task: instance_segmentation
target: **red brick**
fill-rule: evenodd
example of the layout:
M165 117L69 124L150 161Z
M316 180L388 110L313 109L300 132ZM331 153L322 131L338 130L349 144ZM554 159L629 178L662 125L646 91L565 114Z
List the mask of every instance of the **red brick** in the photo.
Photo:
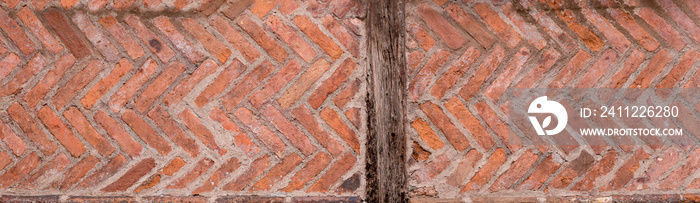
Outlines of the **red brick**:
M255 14L256 15L260 18L261 18L267 14L272 8L276 6L276 5L275 1L269 0L254 0L253 4L250 8L251 13Z
M62 153L57 155L38 170L21 182L19 184L16 188L27 189L27 190L35 188L42 188L53 177L60 173L64 168L70 164L70 160L68 158L65 154Z
M646 23L650 25L654 30L656 32L660 35L674 48L679 51L684 48L686 44L683 40L678 32L674 29L663 19L654 13L650 8L641 7L636 9L636 14L646 21Z
M227 191L241 191L247 187L253 180L264 172L270 165L270 158L269 154L259 158L255 160L249 165L247 170L241 174L233 181L223 186L222 190Z
M76 58L80 59L85 57L90 54L90 50L87 46L85 42L81 39L81 35L77 33L74 29L72 29L70 24L63 14L62 14L57 10L53 9L48 11L44 12L44 16L48 23L52 27L56 34L66 47Z
M594 165L592 167L583 177L579 182L575 184L571 190L578 191L589 191L593 189L595 185L596 179L601 176L608 174L613 168L617 156L617 152L610 150Z
M485 165L480 168L479 170L472 178L465 187L463 187L461 192L472 190L478 190L486 184L496 171L506 160L506 156L505 152L503 148L497 148L492 154L487 161Z
M123 58L117 63L111 71L109 75L101 80L87 92L85 96L81 100L81 104L88 109L91 109L99 99L118 83L117 82L133 68L133 66L128 60Z
M623 66L613 77L606 87L609 88L620 88L628 79L631 74L638 69L639 65L644 61L644 55L639 49L635 49L627 58Z
M550 182L548 187L559 188L563 188L569 185L576 177L585 173L589 168L593 166L595 159L590 154L585 151L581 151L580 155L575 159L569 162L569 164L565 166L557 176Z
M10 117L17 123L24 133L44 155L51 155L55 152L57 148L55 144L46 137L47 135L38 127L36 122L24 108L18 103L13 103L7 110Z
M168 154L171 150L171 148L167 141L156 133L145 121L140 118L131 110L126 110L122 115L122 119L138 136L159 153L164 156Z
M539 159L538 155L533 153L529 150L525 150L524 154L519 157L513 162L508 170L498 177L495 181L490 188L493 191L499 191L508 189L528 171Z
M616 47L619 52L625 52L629 48L631 43L627 39L624 35L602 16L592 9L588 8L581 9L583 15L587 18L590 23L597 28L597 30L603 34L607 38L610 43Z
M511 143L517 143L520 139L516 136L509 136L509 131L505 124L498 116L494 110L487 104L483 102L476 103L476 108L478 113L483 119L486 123L501 140L503 142L512 150L519 148L520 147Z
M340 0L338 1L334 1L330 2L329 7L329 8L333 8L332 9L333 14L339 18L340 18L344 17L347 12L352 11L353 13L362 12L359 10L363 8L362 2L357 0Z
M119 144L121 149L127 154L133 158L134 158L140 155L142 151L141 145L137 142L112 118L103 111L99 110L94 116L94 118L102 127L107 133L109 135Z
M62 57L56 62L55 67L46 74L43 79L36 84L24 97L25 101L27 101L28 105L32 107L36 106L39 101L46 96L49 91L64 75L67 71L75 62L75 58L68 54ZM14 67L9 65L3 67ZM16 55L10 55L7 57L14 56ZM1 62L0 62L3 65L7 65Z
M150 158L142 160L130 169L122 176L114 182L104 188L101 189L101 191L106 192L110 192L125 191L135 183L142 177L149 173L156 165L154 159Z
M5 96L18 93L18 91L22 90L24 84L35 75L35 73L46 67L48 62L46 60L41 54L36 54L24 67L21 71L14 75L14 78L0 87L0 96Z
M160 128L173 142L179 146L185 151L193 158L198 156L199 152L199 148L195 141L184 134L182 130L178 127L176 122L172 119L170 115L166 110L159 106L155 106L148 114L148 117L152 119Z
M700 167L700 149L695 149L687 156L685 164L670 173L664 180L659 183L658 187L664 190L670 190L678 188L684 181L686 179L694 172Z
M277 1L279 6L278 9L280 11L286 15L291 15L289 14L296 10L299 6L294 0L279 0L281 1Z
M272 132L268 127L262 124L258 118L256 118L250 110L246 108L238 108L234 113L235 116L249 128L260 141L267 146L269 150L273 152L279 157L284 154L286 147L279 137Z
M444 145L444 144L438 136L430 127L428 123L424 121L419 118L412 122L412 127L417 131L419 136L427 145L435 150L441 149Z
M241 13L244 11L253 4L253 0L241 0L234 4L229 4L226 8L221 11L224 15L232 20L235 20L239 15Z
M110 109L114 112L118 112L123 109L125 104L132 97L134 93L139 90L148 79L152 75L156 72L157 65L156 62L149 58L136 72L118 91L113 94L109 100L109 105Z
M5 0L5 2L9 8L15 8L16 6L19 2L19 0Z
M21 62L19 57L15 54L10 52L7 56L0 61L0 65L6 68L0 69L0 77L4 78L10 73L11 73L14 68L15 67Z
M34 35L41 42L45 48L53 53L56 53L63 49L59 42L50 34L39 20L37 16L27 7L25 5L17 14L18 17L24 24Z
M252 94L249 99L252 106L256 108L260 108L271 96L275 94L281 89L289 83L301 70L302 66L295 60L292 60L274 76L267 81L265 83L260 89Z
M528 34L521 37L525 38L531 44L533 44L539 51L547 45L546 40L542 36L537 30L534 26L524 21L517 11L513 7L513 3L508 2L501 7L501 11L504 15L508 17L513 24L519 28L522 33L526 33Z
M501 46L497 46L488 57L483 61L474 74L468 81L465 85L459 92L460 96L465 99L469 99L478 92L483 84L487 78L493 74L505 56L504 50Z
M273 70L274 68L272 64L268 61L264 61L240 80L229 92L224 94L221 99L221 103L227 111L231 110L241 102L244 98L247 95L258 86L261 85L262 81L266 79Z
M205 49L209 51L213 55L222 63L226 62L231 54L230 50L222 44L209 33L204 29L204 27L191 18L185 18L184 20L180 21L185 29L201 43Z
M195 99L195 102L200 108L208 103L230 85L233 80L237 78L240 74L244 72L246 68L244 64L237 60L234 60L228 67L224 69L210 85Z
M628 31L630 35L638 41L641 45L644 48L648 51L653 51L660 45L653 37L637 24L631 15L620 9L608 9L608 11L613 18L623 27Z
M227 150L220 148L217 144L214 136L194 113L190 109L186 109L178 114L179 118L183 120L185 124L196 137L212 150L218 151L220 155L224 155Z
M432 179L439 174L448 167L451 163L450 159L448 158L446 154L442 154L434 158L434 160L428 163L424 166L417 170L412 173L412 178L416 180L419 184Z
M344 27L330 15L326 15L321 19L324 27L342 44L348 52L349 51L353 56L358 57L359 55L359 43L356 37L350 34L346 28ZM337 0L332 2L338 2Z
M338 136L344 140L355 152L360 153L360 144L357 136L354 131L347 126L342 120L340 116L337 112L333 110L328 108L324 108L320 113L321 118L323 118L328 125L336 132Z
M676 84L680 82L684 75L690 70L697 60L698 52L694 51L695 50L690 50L685 53L677 64L673 68L656 87L657 88L673 88Z
M248 33L250 37L254 40L273 58L279 62L284 61L286 57L287 59L288 53L274 40L258 25L254 22L247 16L242 16L237 20L238 24L244 31Z
M561 88L565 87L568 83L583 71L584 71L585 64L592 56L583 50L579 50L569 62L559 72L553 81L549 85L548 87L553 88Z
M110 15L111 16L106 16L99 19L99 22L124 49L129 56L133 59L137 59L145 54L143 50L134 38L128 34L125 29L114 17Z
M76 7L79 2L79 0L60 0L60 5L65 9L70 9Z
M517 188L519 190L536 190L541 187L544 182L546 181L549 176L555 173L561 164L561 159L554 154L551 154L544 160L533 170L532 174L520 184Z
M443 65L447 60L450 54L451 53L443 50L437 50L431 57L420 70L411 83L410 83L408 88L414 98L419 98L429 85L432 80L436 75L436 73Z
M595 62L579 80L575 87L578 88L592 88L605 73L610 70L610 64L612 64L618 59L618 55L613 49L608 49L600 56L598 61Z
M314 108L318 109L330 94L331 94L347 80L357 67L355 63L351 59L346 59L335 71L329 78L325 80L309 98L308 101L310 105Z
M214 61L210 60L205 60L194 72L190 74L180 83L163 99L163 103L169 106L179 103L185 96L191 92L195 85L199 83L206 77L211 74L215 72L218 67Z
M512 48L516 46L519 42L521 38L519 34L517 33L500 18L497 13L492 10L487 4L481 3L474 6L474 9L481 17L484 21L503 41L505 41L508 46Z
M530 52L527 48L523 47L516 53L508 64L503 71L495 81L494 83L489 86L486 90L485 94L494 101L497 101L510 85L515 78L518 73L522 70L524 64L530 56Z
M470 65L474 63L481 53L473 47L470 47L450 68L447 72L443 73L441 77L437 79L434 85L431 90L432 95L438 98L442 98L445 94L455 83L470 67Z
M435 42L433 38L418 24L416 23L408 23L407 26L407 30L410 35L418 42L423 49L423 50L427 51L434 46Z
M212 0L210 1L204 1L200 7L199 10L200 8L201 13L207 16L208 16L216 12L226 1L222 0ZM196 2L197 1L186 0L184 1L174 1L176 8L180 9L192 4Z
M487 31L470 15L460 8L458 4L454 3L445 8L446 12L451 15L451 17L465 29L471 36L475 38L477 42L486 48L490 47L496 39Z
M12 163L12 160L9 154L5 152L0 152L0 169L4 169L5 167L11 163Z
M443 41L447 46L453 49L457 49L461 48L461 47L470 40L464 38L461 34L450 25L449 22L442 17L441 14L436 11L427 4L423 3L418 7L417 12L420 16L425 21L428 26L432 28L435 32Z
M360 128L362 117L360 114L360 108L349 108L345 113L345 114L347 118L356 128L356 129L360 129Z
M89 10L93 12L100 10L100 9L105 7L105 6L108 2L108 0L96 0L94 1L89 1L87 4Z
M530 15L543 27L545 32L550 35L550 37L562 47L566 50L573 50L577 48L576 42L563 30L543 11L541 11L537 8L533 0L528 2L521 2L524 8L524 9L528 10Z
M20 27L16 22L9 17L5 11L0 11L0 27L3 31L7 33L9 38L14 42L23 54L28 55L32 54L36 49L34 45L27 35Z
M278 100L278 102L282 108L288 108L292 106L323 74L330 68L329 62L324 59L319 59L308 68L306 70L302 75L297 78L296 82L286 90Z
M340 48L329 36L325 35L317 25L312 22L310 18L303 16L296 16L293 21L301 31L302 31L314 42L330 56L333 60L339 59L343 52Z
M659 0L661 1L656 1L666 12L669 16L683 28L696 42L700 42L700 29L685 13L681 11L679 7L675 5L672 1L666 0Z
M58 89L56 94L53 98L52 102L56 108L61 108L71 101L77 92L84 88L87 85L102 71L103 67L101 63L96 60L92 60L84 69L74 76L63 86Z
M89 155L80 160L80 161L65 172L65 176L62 181L58 181L53 183L51 187L59 190L64 191L69 189L84 177L87 173L91 171L99 161L98 159L91 155Z
M361 81L358 79L356 79L341 91L333 98L333 102L335 103L337 107L341 109L345 107L345 105L353 99L358 92L360 87Z
M307 62L312 62L316 55L316 53L295 31L281 20L276 15L272 15L266 18L265 23L268 26L283 40L303 59Z
M131 8L136 0L115 0L113 1L114 5L114 8L119 10L128 9L126 8Z
M306 165L293 176L289 185L282 190L286 192L289 192L301 189L315 177L324 169L328 166L332 159L328 154L322 152L319 153L306 163Z
M278 182L280 181L298 166L302 163L302 159L296 154L292 153L283 158L278 164L271 168L271 170L257 182L251 186L251 191L269 190Z
M193 194L197 194L211 191L224 179L230 174L240 167L241 164L239 162L234 156L222 164L218 170L200 187L193 191Z
M99 50L108 61L116 61L119 56L119 52L104 35L100 30L91 23L87 16L83 13L77 12L79 13L74 14L72 20L76 24L78 28L84 32L87 39L92 42L92 43L97 50Z
M206 158L204 158L197 163L194 168L181 178L167 186L166 188L169 189L179 189L184 188L189 184L191 183L208 170L214 163L214 161L210 159Z
M662 49L654 56L648 64L639 74L635 80L630 86L630 88L646 88L650 86L652 81L656 75L658 75L664 68L671 59L668 52L664 49Z
M186 68L184 64L177 62L172 62L166 69L167 71L161 72L139 96L134 100L134 104L140 112L145 112L160 95L164 93L167 88L176 80L178 76L184 72Z
M153 25L161 31L186 57L190 60L195 63L202 61L204 57L200 50L190 42L186 40L184 36L179 32L178 32L174 26L168 18L164 16L160 16L152 20Z
M25 142L10 129L10 126L4 123L0 123L0 139L4 141L4 142L8 148L10 148L15 155L20 156L25 150L27 146L26 146Z
M669 148L656 158L651 161L649 168L644 171L643 175L639 177L634 179L627 188L630 190L639 190L648 188L648 185L653 183L657 181L661 176L664 173L675 164L680 157L680 154L674 148Z
M587 47L593 51L598 51L605 45L601 38L591 31L590 29L579 23L579 21L571 10L557 10L557 16L565 22L571 30L575 32Z
M613 178L610 182L604 185L600 189L601 191L618 190L625 186L633 177L635 173L640 167L640 161L647 159L650 156L641 149L638 149L627 162L618 169Z
M41 164L41 160L36 153L31 153L21 159L11 168L6 171L0 178L0 188L6 189L27 175Z
M534 87L536 82L548 71L561 56L560 53L553 49L546 49L540 57L535 66L529 72L526 76L521 79L519 83L514 87L518 88L529 88Z
M186 163L181 157L176 157L173 159L157 173L153 175L147 179L138 187L134 190L134 192L139 193L144 190L150 189L158 184L162 178L169 176L171 176L175 173L179 171Z
M76 107L71 107L63 114L70 123L76 130L77 132L81 134L84 139L89 143L104 157L109 156L115 149L107 140L94 129L82 113Z
M81 141L74 135L70 129L69 130L57 115L47 106L45 106L38 112L38 116L54 136L66 149L73 157L78 157L83 154L86 150Z
M467 177L468 173L472 171L475 167L477 162L482 158L482 154L473 149L466 154L464 158L457 166L454 172L450 175L446 177L447 181L447 184L457 187L459 187L465 179Z
M456 97L453 97L445 103L445 108L451 112L463 125L467 130L469 130L473 138L477 140L478 143L483 149L488 150L493 147L495 143L493 138L491 134L489 134L485 127L474 117L463 103Z
M261 54L236 30L223 18L219 15L215 15L215 16L211 18L211 24L217 31L223 35L226 40L236 49L242 54L246 61L251 62L255 61ZM234 4L228 5L233 6Z
M250 157L251 157L259 151L259 149L256 144L252 142L250 138L244 133L242 133L241 129L227 116L225 112L215 107L210 114L210 118L215 121L221 123L222 127L228 131L230 131L234 134L233 139L234 144Z
M108 178L112 176L123 166L128 162L125 157L121 155L118 155L112 159L105 165L100 169L94 172L89 176L82 180L82 182L75 188L87 188L89 189L96 186L100 183L104 181Z
M310 139L304 134L285 117L278 109L271 105L265 105L261 110L262 113L273 126L278 130L298 149L306 156L308 156L316 151L316 147L312 145Z
M125 21L130 28L134 30L137 35L148 48L163 61L169 61L175 54L172 49L169 48L160 38L156 37L154 33L141 23L139 18L134 15L130 15L125 18ZM115 4L116 7L116 1Z
M468 148L469 144L467 140L457 128L452 124L450 120L438 106L432 103L427 102L427 103L420 104L420 108L428 117L432 122L435 125L441 130L445 137L452 145L457 151L462 151Z
M348 153L333 163L327 171L306 191L309 192L325 192L329 189L331 185L338 181L338 179L352 169L357 161L355 156L350 153Z
M322 145L335 157L340 156L344 150L342 145L320 126L313 114L308 108L304 106L300 106L293 111L294 117L301 123L303 127L307 129L312 136Z

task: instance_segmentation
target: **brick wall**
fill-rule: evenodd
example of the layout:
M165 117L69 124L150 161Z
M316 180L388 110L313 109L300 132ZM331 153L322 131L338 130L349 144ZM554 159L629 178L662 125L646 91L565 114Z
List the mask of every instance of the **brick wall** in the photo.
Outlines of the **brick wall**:
M0 190L5 202L13 200L12 196L49 195L36 198L89 201L89 196L131 196L125 200L147 200L154 196L184 196L197 194L205 197L190 200L205 200L227 195L294 196L362 196L364 189L365 96L366 76L361 42L363 37L362 5L355 1L293 1L245 0L230 2L219 0L204 1L116 0L81 1L75 0L47 0L41 1L7 0L0 2L0 98ZM223 199L231 201L246 201L246 197ZM269 199L275 201L286 199L282 197Z
M506 141L520 138L512 137L511 131L520 127L508 118L508 100L502 97L507 88L560 88L565 87L588 88L594 87L667 88L675 87L698 88L700 75L697 71L697 51L700 40L700 4L697 0L675 1L598 0L594 1L527 0L517 1L475 1L418 0L407 3L407 51L409 82L408 87L410 134L409 187L412 197L483 201L493 197L503 201L544 201L549 196L600 196L669 193L698 193L697 157L700 150L693 146L664 146L643 144L631 146L597 145L572 147L519 145ZM687 104L684 108L690 117L678 124L696 130L699 105L696 96L685 97ZM686 197L668 196L656 198L681 200ZM636 201L616 197L615 201ZM597 200L610 201L614 198L603 198ZM523 197L533 197L529 199L501 197Z

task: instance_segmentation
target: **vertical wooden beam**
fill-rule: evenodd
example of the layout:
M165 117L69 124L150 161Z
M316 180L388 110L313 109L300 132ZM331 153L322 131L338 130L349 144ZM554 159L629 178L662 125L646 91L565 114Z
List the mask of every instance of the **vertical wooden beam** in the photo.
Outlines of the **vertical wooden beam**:
M366 0L367 16L366 20L367 52L369 71L369 83L367 103L369 125L366 166L367 176L367 202L408 202L406 185L407 181L406 168L406 139L404 121L405 114L406 72L405 43L404 0Z

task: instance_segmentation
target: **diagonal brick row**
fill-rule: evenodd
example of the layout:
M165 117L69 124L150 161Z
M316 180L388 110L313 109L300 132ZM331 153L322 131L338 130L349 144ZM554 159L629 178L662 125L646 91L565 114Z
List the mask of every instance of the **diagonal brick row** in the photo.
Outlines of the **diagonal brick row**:
M699 76L696 58L699 42L696 35L700 21L697 1L659 1L653 2L602 0L590 1L531 0L515 1L425 1L408 2L406 23L408 74L408 131L410 136L409 187L412 197L464 198L483 195L544 194L604 194L633 193L641 191L682 193L693 191L700 186L697 174L697 122L699 105L696 95L680 96L666 102L678 106L684 117L670 123L654 118L641 121L619 117L613 124L607 120L593 119L573 127L648 127L664 125L682 127L691 133L685 141L671 138L642 137L586 138L583 144L557 136L546 144L532 145L544 141L522 134L532 128L528 120L513 120L513 115L525 112L513 112L508 108L512 100L504 95L509 88L697 88ZM570 102L598 104L598 101L583 101L585 97L571 95ZM667 98L669 93L656 91L658 97ZM621 105L620 101L611 100L601 103ZM655 101L647 100L644 104L653 105ZM566 130L563 134L579 133ZM639 143L633 145L619 143Z
M206 1L80 1L70 0L38 1L8 0L0 4L0 94L3 101L0 110L0 189L3 193L28 192L35 194L118 194L161 195L278 193L324 195L342 194L360 196L360 174L364 174L364 97L366 84L361 47L363 8L358 1L247 1L230 2L218 0ZM166 10L169 15L153 15Z

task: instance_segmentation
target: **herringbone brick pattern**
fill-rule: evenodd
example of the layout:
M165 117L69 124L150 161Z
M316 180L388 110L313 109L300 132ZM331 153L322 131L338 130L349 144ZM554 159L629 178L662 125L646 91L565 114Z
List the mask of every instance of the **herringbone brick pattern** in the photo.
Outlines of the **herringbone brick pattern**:
M659 1L611 0L577 1L544 0L492 1L468 0L464 1L410 1L407 7L407 56L409 69L408 90L411 154L409 162L410 188L412 197L467 198L471 196L507 195L578 194L633 194L643 192L685 193L698 191L698 144L684 146L662 145L614 145L540 146L513 144L513 140L531 141L514 135L511 131L532 127L525 120L522 126L509 119L508 102L503 96L508 88L669 88L673 87L698 88L700 83L700 74L697 70L697 56L700 40L700 2L696 0L682 1L663 0ZM698 95L686 95L678 105L689 118L670 125L679 125L691 130L690 134L697 135ZM635 126L640 124L621 119L620 126ZM599 122L591 125L604 126L609 124ZM617 137L607 142L618 142Z
M363 193L364 156L366 76L360 42L363 34L362 5L354 0L332 1L210 0L206 1L108 0L87 1L69 0L39 1L7 0L0 3L0 97L3 101L0 110L0 190L4 194L138 195L245 194L343 195L358 196Z

